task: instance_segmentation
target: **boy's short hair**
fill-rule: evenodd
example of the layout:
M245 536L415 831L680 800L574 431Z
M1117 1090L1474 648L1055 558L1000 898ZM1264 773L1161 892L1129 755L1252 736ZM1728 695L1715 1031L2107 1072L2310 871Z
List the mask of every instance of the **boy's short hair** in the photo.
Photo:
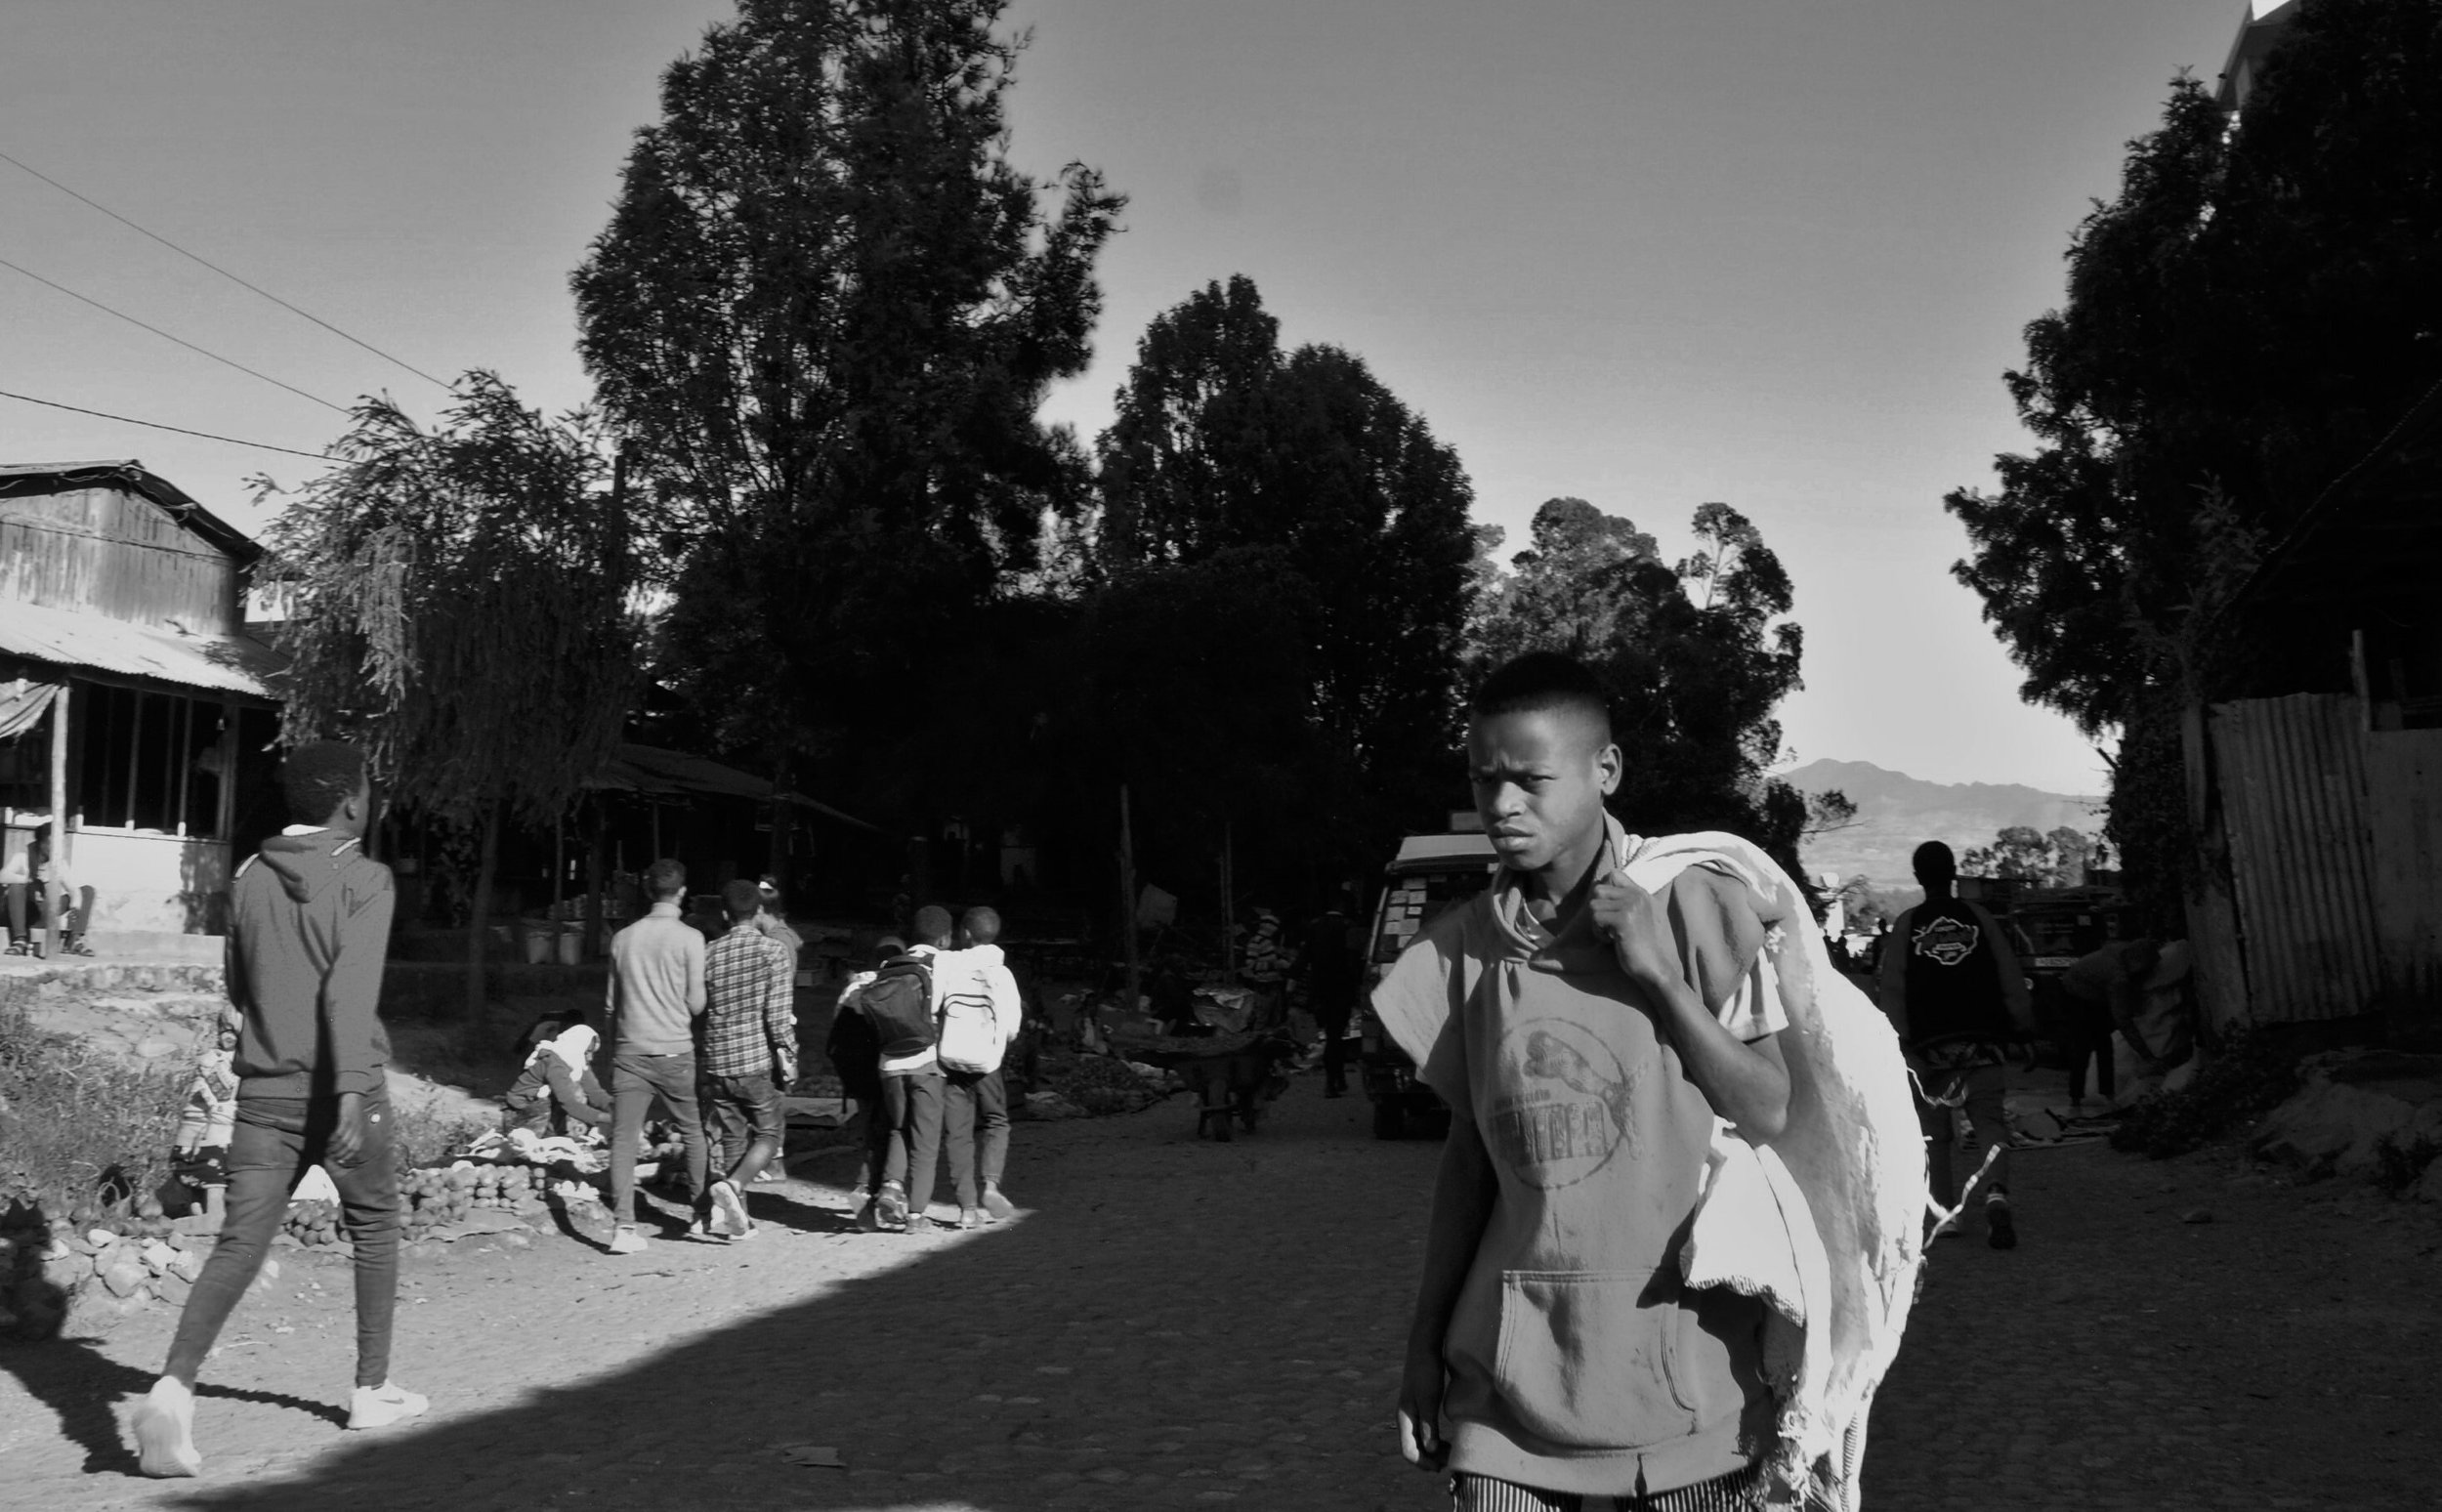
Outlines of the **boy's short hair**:
M685 892L688 872L685 863L675 859L664 858L654 861L647 868L643 878L645 890L649 899L658 902L679 897Z
M321 740L303 743L287 751L282 761L279 777L292 820L300 824L321 824L330 819L337 809L366 782L366 769L362 755L354 745L341 741Z
M725 884L721 895L724 908L733 922L742 922L755 916L762 908L761 890L755 881L744 879L737 879Z
M1498 667L1479 685L1469 701L1469 715L1477 721L1510 714L1565 710L1584 714L1596 722L1605 744L1612 739L1609 700L1598 678L1578 659L1555 651L1529 651Z
M996 941L1001 928L1001 920L995 909L984 904L967 909L960 922L962 929L972 944L978 945L992 944Z
M1952 882L1957 880L1958 872L1955 853L1946 843L1937 840L1921 843L1912 855L1912 870L1920 883L1937 881Z
M951 916L947 909L937 904L928 904L918 909L913 918L913 928L919 943L929 945L950 934L953 927Z

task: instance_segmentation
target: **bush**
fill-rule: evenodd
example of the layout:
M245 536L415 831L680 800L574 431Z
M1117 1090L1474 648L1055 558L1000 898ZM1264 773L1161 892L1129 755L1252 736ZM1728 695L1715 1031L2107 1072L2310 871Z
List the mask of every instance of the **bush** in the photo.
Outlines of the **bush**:
M88 1204L100 1206L119 1193L147 1197L168 1174L170 1150L189 1084L186 1067L165 1074L125 1066L71 1037L35 1029L21 1005L0 1006L0 1205L21 1200L57 1217Z
M2300 1055L2295 1045L2259 1030L2241 1030L2226 1036L2222 1049L2202 1066L2194 1081L2182 1090L2152 1095L2126 1111L2110 1141L2113 1148L2163 1160L2202 1147L2228 1130L2270 1112L2298 1088L2296 1070Z

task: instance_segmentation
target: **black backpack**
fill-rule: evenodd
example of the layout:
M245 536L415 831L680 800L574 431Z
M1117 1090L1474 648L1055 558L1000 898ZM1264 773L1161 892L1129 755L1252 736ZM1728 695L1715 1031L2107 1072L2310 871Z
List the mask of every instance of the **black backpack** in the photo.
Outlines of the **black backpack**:
M858 995L857 1006L871 1025L882 1056L896 1058L913 1056L935 1045L938 1029L934 1018L931 968L923 958L905 954L881 965L875 979Z

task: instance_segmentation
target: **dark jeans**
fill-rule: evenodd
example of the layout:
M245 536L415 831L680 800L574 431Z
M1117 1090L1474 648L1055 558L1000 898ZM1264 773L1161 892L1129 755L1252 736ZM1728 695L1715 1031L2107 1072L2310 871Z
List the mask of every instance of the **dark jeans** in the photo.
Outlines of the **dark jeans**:
M1010 1131L1002 1072L995 1071L988 1073L948 1072L945 1076L946 1134L950 1174L962 1209L980 1206L978 1145L981 1144L980 1172L981 1186L997 1187L1004 1170Z
M663 1099L678 1125L688 1165L690 1195L700 1209L708 1200L707 1151L698 1112L696 1088L696 1058L692 1051L668 1055L647 1055L621 1048L613 1056L611 1082L613 1124L610 1163L611 1211L616 1224L633 1223L634 1174L646 1113L655 1093Z
M2069 1093L2073 1100L2083 1099L2086 1084L2086 1071L2089 1058L2093 1064L2095 1092L2108 1102L2115 1094L2115 1057L2111 1038L2116 1029L2108 1004L2091 1002L2065 994L2068 1024Z
M891 1148L897 1142L897 1131L885 1106L881 1085L878 1080L872 1084L850 1090L848 1095L856 1100L859 1109L855 1115L863 1155L862 1189L868 1198L877 1195L884 1180Z
M1927 1098L1956 1097L1963 1087L1965 1112L1980 1144L1979 1162L1985 1150L1999 1151L1981 1187L1987 1193L2007 1191L2010 1136L2005 1119L2005 1069L1997 1064L1957 1071L1929 1070L1920 1063L1916 1067ZM1918 1098L1919 1122L1928 1142L1929 1185L1934 1197L1948 1207L1958 1200L1953 1179L1954 1131L1951 1106Z
M54 890L48 882L7 884L7 910L9 941L30 943L29 918L33 927L48 930L48 910L55 901L64 910L71 911L72 921L63 924L62 948L79 942L87 929L95 902L95 890L90 886L68 889L64 896L54 899ZM33 906L36 897L42 901L38 909Z
M884 1113L896 1134L887 1152L884 1180L900 1185L907 1197L910 1215L922 1215L931 1200L937 1183L945 1099L945 1077L939 1071L904 1074L887 1074L882 1077Z
M702 1088L710 1122L715 1123L728 1164L725 1178L742 1189L780 1152L784 1138L784 1104L771 1074L740 1076L707 1076Z
M258 1273L272 1239L284 1217L291 1191L310 1165L322 1163L339 1104L330 1099L239 1099L229 1155L229 1181L223 1229L185 1304L163 1372L190 1386L230 1315ZM396 1301L400 1205L394 1142L395 1121L385 1093L365 1098L364 1156L357 1166L324 1165L341 1195L345 1230L353 1243L358 1331L357 1385L379 1386L387 1380Z
M1326 1092L1345 1092L1347 1083L1346 1069L1349 1041L1345 1038L1350 1017L1343 1011L1337 1018L1319 1017L1319 1027L1325 1037L1323 1064L1325 1071Z

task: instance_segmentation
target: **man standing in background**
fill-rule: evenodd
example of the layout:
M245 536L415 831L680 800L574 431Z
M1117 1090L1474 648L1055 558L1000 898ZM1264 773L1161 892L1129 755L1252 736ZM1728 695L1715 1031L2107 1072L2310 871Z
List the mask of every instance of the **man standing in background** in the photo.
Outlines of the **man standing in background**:
M680 861L655 860L644 874L650 911L612 937L608 1000L614 1043L610 1091L614 1107L610 1190L614 1229L608 1250L614 1254L637 1253L647 1246L634 1222L634 1174L647 1109L658 1093L680 1130L698 1220L708 1216L707 1152L698 1113L695 1025L705 1006L703 936L684 921L681 905L688 872Z
M1916 848L1912 863L1926 900L1898 918L1880 966L1881 1007L1893 1023L1916 1079L1919 1116L1927 1139L1932 1194L1947 1208L1959 1199L1953 1187L1953 1110L1963 1108L1990 1165L1983 1205L1991 1247L2007 1250L2017 1244L2007 1192L2009 1133L2005 1119L2005 1062L2001 1047L2013 1036L2013 1026L2031 1022L2031 993L2002 928L1985 908L1955 896L1958 863L1949 845L1930 840Z

